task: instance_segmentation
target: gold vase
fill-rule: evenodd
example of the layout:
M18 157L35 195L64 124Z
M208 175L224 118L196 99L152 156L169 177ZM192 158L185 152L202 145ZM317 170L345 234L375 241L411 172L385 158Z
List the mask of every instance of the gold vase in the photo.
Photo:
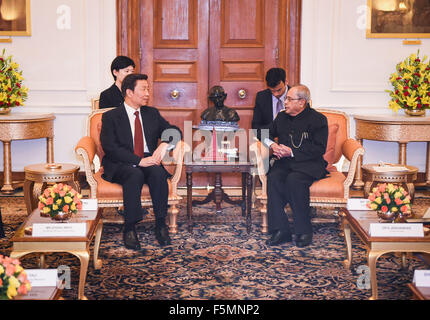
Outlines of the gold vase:
M5 115L10 113L11 109L12 108L0 108L0 115Z
M404 109L406 115L411 116L425 116L425 109Z
M71 212L67 212L59 211L56 215L52 216L51 217L52 220L54 220L62 222L66 221L70 219L72 215Z

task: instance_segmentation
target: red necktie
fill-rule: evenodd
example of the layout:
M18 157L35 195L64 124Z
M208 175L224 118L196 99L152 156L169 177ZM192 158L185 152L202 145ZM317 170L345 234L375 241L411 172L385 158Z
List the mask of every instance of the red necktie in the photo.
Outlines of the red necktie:
M134 153L143 159L144 155L144 142L143 138L142 127L138 111L137 111L133 114L136 116L135 121L135 125L134 144Z

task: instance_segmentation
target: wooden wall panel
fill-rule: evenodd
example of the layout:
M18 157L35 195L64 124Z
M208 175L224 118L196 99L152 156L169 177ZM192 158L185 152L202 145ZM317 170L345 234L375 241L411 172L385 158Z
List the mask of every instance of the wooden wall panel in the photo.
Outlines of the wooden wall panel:
M184 82L197 82L197 66L196 62L184 61L154 61L154 82L169 82L173 81Z
M221 7L221 15L223 18L221 22L221 47L264 47L264 0L222 0Z
M154 48L197 48L197 42L198 26L197 21L198 17L197 12L197 0L155 0L154 11Z
M264 81L264 60L258 61L236 61L222 60L221 63L221 81Z

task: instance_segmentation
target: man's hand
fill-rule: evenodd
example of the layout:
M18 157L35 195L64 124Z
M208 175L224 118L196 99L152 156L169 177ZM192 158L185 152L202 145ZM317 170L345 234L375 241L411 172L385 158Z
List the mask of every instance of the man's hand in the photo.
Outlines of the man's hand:
M291 157L292 152L291 148L282 144L273 143L270 147L273 151L273 155L278 159L280 159L284 157Z
M163 142L157 148L152 155L153 156L142 158L139 164L139 166L143 167L147 167L155 165L160 165L162 160L164 157L167 151L168 144Z

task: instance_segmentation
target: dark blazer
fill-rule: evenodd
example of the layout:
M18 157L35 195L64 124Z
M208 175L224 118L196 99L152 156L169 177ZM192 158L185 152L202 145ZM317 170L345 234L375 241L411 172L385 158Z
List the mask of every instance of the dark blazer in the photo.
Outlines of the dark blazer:
M134 153L133 139L129 119L124 104L116 108L104 113L102 117L102 126L100 136L101 144L105 155L102 160L102 165L104 169L103 178L108 181L111 181L117 169L121 165L137 166L142 159ZM142 126L143 124L145 138L149 151L152 154L158 146L158 140L161 139L163 131L167 129L174 129L178 131L178 138L181 139L182 135L181 130L164 119L156 108L147 106L140 107ZM168 138L163 138L162 142L176 144L179 140L173 140L172 137Z
M273 120L273 111L272 94L269 89L264 89L266 90L259 91L256 96L254 109L253 113L252 124L252 129L267 129L269 128ZM257 138L260 139L261 131L257 130ZM287 86L288 90L290 89L290 86Z
M99 107L99 109L114 107L117 107L121 105L124 101L124 99L120 90L116 85L115 82L112 86L105 90L100 94Z
M323 157L326 151L328 135L328 126L327 119L324 115L307 106L301 113L293 117L284 112L280 112L270 127L270 139L278 138L278 143L286 145L292 149L294 157L288 157L277 160L275 165L281 165L293 171L304 173L316 179L320 179L326 176L327 172L326 169L327 163Z

